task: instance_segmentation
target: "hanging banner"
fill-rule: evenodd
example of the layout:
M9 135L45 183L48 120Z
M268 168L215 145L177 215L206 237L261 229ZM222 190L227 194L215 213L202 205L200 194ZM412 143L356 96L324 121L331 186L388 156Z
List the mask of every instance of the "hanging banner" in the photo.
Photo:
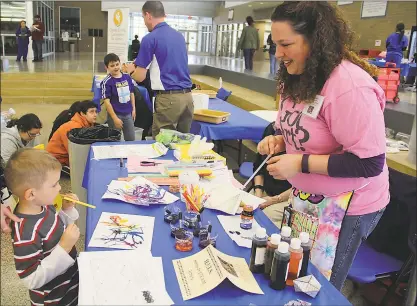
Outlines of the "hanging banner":
M114 53L118 55L120 59L121 63L127 62L128 58L128 48L129 44L128 40L129 26L129 8L123 8L119 9L108 9L108 38L107 53Z

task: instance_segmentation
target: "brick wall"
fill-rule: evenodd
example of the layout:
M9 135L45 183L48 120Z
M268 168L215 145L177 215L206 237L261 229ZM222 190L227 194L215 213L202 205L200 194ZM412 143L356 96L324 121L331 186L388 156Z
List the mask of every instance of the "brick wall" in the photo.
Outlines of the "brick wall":
M386 16L382 17L362 18L360 17L361 13L362 1L356 1L352 4L339 6L345 17L351 24L352 28L358 36L357 40L356 49L376 49L385 50L385 41L388 36L395 31L395 27L397 23L402 22L405 24L406 30L411 30L412 26L416 25L416 1L388 1L387 7ZM375 40L381 40L382 42L381 47L375 47Z

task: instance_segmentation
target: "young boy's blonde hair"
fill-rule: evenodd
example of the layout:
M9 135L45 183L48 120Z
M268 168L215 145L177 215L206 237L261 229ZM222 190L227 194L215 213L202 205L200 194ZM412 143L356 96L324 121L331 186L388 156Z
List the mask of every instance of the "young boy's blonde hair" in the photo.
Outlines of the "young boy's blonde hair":
M21 197L28 188L40 188L47 178L48 172L56 170L61 171L61 165L57 159L46 151L32 148L23 148L15 152L10 158L4 171L5 180L7 186L16 196Z

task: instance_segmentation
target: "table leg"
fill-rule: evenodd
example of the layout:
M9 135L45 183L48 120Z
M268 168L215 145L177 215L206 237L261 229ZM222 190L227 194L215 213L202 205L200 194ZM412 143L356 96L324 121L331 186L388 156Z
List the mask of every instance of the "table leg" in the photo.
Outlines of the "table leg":
M239 167L241 166L242 162L241 152L242 150L242 141L240 138L238 141L238 163Z

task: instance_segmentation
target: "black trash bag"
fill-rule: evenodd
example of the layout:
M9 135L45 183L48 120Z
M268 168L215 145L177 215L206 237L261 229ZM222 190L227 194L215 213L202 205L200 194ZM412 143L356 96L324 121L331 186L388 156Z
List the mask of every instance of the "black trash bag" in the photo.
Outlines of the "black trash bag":
M97 125L97 126L85 128L76 128L71 130L68 134L68 139L72 142L78 144L91 144L97 142L116 142L121 140L121 132L115 129L111 128L101 125Z

